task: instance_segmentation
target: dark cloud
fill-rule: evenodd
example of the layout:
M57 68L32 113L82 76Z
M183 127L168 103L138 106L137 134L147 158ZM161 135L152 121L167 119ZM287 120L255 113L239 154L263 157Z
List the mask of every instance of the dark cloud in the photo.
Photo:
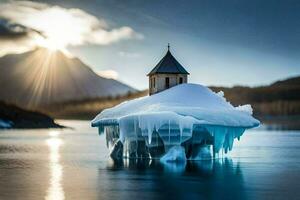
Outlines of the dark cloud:
M9 20L2 18L0 18L0 39L3 40L11 40L20 39L28 37L30 33L35 33L40 35L43 36L43 34L39 31L25 26L17 23L12 22Z
M18 24L12 23L5 19L0 19L0 39L16 39L20 38L25 37L28 35L28 31L29 31L25 26Z

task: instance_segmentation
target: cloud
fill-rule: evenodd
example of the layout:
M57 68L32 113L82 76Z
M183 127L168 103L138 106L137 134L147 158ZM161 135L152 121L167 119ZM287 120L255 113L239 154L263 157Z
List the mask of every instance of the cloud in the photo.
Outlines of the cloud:
M0 19L0 39L15 39L20 38L26 36L28 32L27 28L19 24L9 23L10 22L4 19Z
M0 56L10 52L16 53L20 53L25 51L36 46L35 42L34 42L36 37L43 37L42 34L35 30L31 29L28 28L20 24L10 22L9 20L4 19L0 19Z
M80 9L74 8L64 8L59 6L27 1L8 1L0 3L0 55L2 54L8 53L7 46L10 45L10 51L19 51L19 49L30 49L36 46L54 47L60 49L70 46L75 46L91 44L98 45L108 45L122 40L137 39L143 39L143 35L134 31L131 27L125 26L110 28L104 19L100 19Z
M117 72L113 70L99 70L101 71L96 71L96 72L99 76L104 77L110 79L117 79L119 75L118 72Z

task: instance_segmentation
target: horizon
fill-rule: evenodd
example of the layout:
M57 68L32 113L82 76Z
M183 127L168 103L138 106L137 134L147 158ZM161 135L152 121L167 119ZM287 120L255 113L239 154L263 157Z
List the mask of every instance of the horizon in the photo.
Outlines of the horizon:
M139 90L148 89L148 79L146 75L159 61L167 51L167 44L170 43L172 55L190 72L189 82L212 86L222 86L226 87L243 86L254 87L268 85L276 81L298 76L300 72L299 50L296 44L300 42L297 33L300 27L298 19L300 15L296 10L300 3L292 0L288 2L278 0L270 4L266 2L239 2L231 1L226 4L206 1L192 1L187 5L179 0L177 6L170 1L140 4L136 1L93 1L87 4L76 1L63 2L52 0L40 1L4 1L0 3L0 55L19 53L28 51L35 47L40 46L53 50L60 50L67 54L71 54L89 66L98 74L118 80ZM161 9L157 9L157 5L161 6Z

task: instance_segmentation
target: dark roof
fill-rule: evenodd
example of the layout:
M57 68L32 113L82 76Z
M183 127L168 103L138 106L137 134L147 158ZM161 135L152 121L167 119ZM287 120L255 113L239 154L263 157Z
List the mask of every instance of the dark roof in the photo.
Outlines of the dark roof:
M148 75L159 74L189 74L184 68L174 57L168 49L167 53L166 54L160 61L152 70Z

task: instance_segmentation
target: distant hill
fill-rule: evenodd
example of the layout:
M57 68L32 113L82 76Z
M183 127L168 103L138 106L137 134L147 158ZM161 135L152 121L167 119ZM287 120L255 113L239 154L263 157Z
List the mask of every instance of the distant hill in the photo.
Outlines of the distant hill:
M300 77L295 77L291 78L283 80L278 81L272 84L271 86L278 87L299 87L300 85Z
M0 58L0 86L1 84L0 100L17 105L21 107L35 110L46 105L68 101L108 97L114 97L126 95L126 94L136 92L136 90L116 80L103 78L92 71L93 70L77 58L70 58L61 52L51 52L46 49L40 48L35 50L21 54L13 54L4 56Z
M39 110L45 113L46 113L55 118L66 119L85 119L90 120L94 118L99 112L107 108L109 108L119 104L125 101L141 97L148 95L148 91L146 90L144 91L140 91L122 96L120 96L113 98L112 97L102 98L87 99L76 101L68 101L45 106Z
M0 102L0 129L6 126L5 125L5 124L9 124L7 128L60 128L64 127L55 123L53 119L46 115L36 112L29 111L19 108L15 106L6 104L2 102Z
M235 105L247 104L251 104L254 109L254 114L257 116L291 116L300 115L300 77L294 77L286 80L278 81L270 85L266 86L250 88L251 87L239 87L239 86L231 88L219 87L210 87L213 91L218 91L222 90L225 94L228 101Z
M211 87L212 90L217 91L221 90L224 92L226 99L235 105L248 104L252 105L255 117L259 118L263 123L268 125L268 128L275 129L285 129L300 130L300 77L295 77L284 80L278 81L270 85L266 86L250 88L251 87L235 87L231 88L219 87Z

